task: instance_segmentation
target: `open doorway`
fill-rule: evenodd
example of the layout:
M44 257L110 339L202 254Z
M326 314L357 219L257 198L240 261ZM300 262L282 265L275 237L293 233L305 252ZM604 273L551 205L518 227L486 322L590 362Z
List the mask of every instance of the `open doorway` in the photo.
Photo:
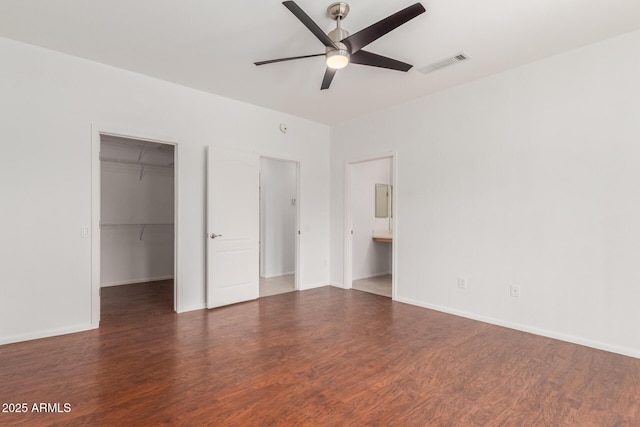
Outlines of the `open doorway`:
M176 311L175 255L176 251L175 215L176 209L176 147L172 144L102 133L97 134L99 151L97 166L99 177L93 186L94 196L94 246L98 253L93 255L94 277L99 291L98 314L120 313L148 306L135 303L154 299L157 309ZM99 228L95 227L95 215Z
M299 197L298 184L299 164L293 161L261 157L260 163L260 297L274 295L293 291L298 289L298 235Z
M350 215L348 222L350 226L350 281L351 288L392 298L393 290L393 191L393 157L385 157L355 162L348 164L349 179L348 196L350 201L348 211Z

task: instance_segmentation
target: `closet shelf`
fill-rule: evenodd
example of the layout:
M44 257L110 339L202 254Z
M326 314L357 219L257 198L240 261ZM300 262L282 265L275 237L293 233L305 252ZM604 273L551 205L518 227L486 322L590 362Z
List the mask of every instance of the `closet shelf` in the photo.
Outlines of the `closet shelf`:
M112 163L125 164L139 166L140 168L139 180L142 180L143 175L146 167L161 168L170 169L174 169L174 163L164 164L160 164L148 162L143 162L142 157L144 154L144 148L142 148L139 155L138 161L125 160L112 158L108 158L103 156L100 157L101 162Z
M130 226L139 226L140 228L139 240L143 240L144 233L147 226L174 226L174 223L100 223L100 227L107 227Z

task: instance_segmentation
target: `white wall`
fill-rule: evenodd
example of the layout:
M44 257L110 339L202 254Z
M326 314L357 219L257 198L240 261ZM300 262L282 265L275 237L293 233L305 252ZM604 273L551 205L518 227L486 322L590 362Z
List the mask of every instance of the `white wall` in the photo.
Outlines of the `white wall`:
M297 201L292 205L292 200L297 198L297 168L295 162L261 158L260 163L261 203L261 238L260 242L261 270L261 276L267 278L295 273L295 244L297 228L296 219Z
M140 179L140 166L109 162L101 162L101 280L101 286L108 286L172 278L174 274L174 168L145 167Z
M354 280L383 275L391 273L391 244L372 241L372 234L374 230L390 230L389 218L375 218L375 184L382 184L391 185L391 158L386 158L351 164L351 206L353 235L352 242L352 275Z
M178 268L176 273L179 289L177 296L179 312L205 307L205 171L207 146L242 148L260 154L300 161L301 167L301 261L301 289L328 284L328 156L329 130L327 126L48 50L0 38L0 137L5 161L0 169L0 193L3 199L0 214L0 343L9 342L91 328L91 238L81 238L81 227L91 227L92 125L125 131L133 136L144 136L177 143L178 167ZM282 134L278 128L280 122L288 123L288 134Z
M416 304L640 357L640 268L640 190L640 32L636 31L461 86L332 128L331 139L331 280L342 286L343 226L343 175L345 160L397 149L396 202L397 300ZM509 297L509 284L521 285L521 298ZM468 290L456 288L459 274L467 278Z

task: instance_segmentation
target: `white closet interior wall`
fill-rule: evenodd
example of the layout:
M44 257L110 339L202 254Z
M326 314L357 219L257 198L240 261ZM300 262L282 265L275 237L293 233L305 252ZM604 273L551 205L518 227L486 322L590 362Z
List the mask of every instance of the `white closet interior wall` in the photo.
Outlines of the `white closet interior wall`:
M103 135L101 141L101 286L109 286L174 278L174 149L172 145L141 141Z

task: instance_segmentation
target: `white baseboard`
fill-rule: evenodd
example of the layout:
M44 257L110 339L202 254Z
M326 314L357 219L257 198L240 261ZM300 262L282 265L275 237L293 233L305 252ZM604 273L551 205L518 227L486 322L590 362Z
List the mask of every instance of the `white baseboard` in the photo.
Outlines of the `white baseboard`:
M340 289L351 289L350 287L346 287L344 284L338 283L332 283L329 285Z
M640 350L608 344L584 338L553 331L538 328L522 324L511 322L450 308L426 303L407 298L397 297L395 301L454 315L495 325L554 339L619 354L640 359Z
M179 314L184 313L192 311L202 310L206 309L206 305L204 304L200 304L196 305L192 305L184 307L178 307L178 310L175 312Z
M383 272L381 273L377 273L369 276L361 277L355 277L352 279L353 281L358 280L369 279L384 276L393 274L390 272Z
M299 291L308 290L326 286L329 285L325 282L321 282L323 283L307 284L299 284L300 286Z
M32 340L46 338L80 332L98 328L96 326L89 324L85 325L79 325L71 327L45 330L10 336L0 338L0 345Z
M103 283L102 282L101 287L107 287L124 285L142 283L156 281L173 279L175 277L172 275L168 276L164 276L148 278L135 279L115 282Z
M287 272L268 274L270 275L260 276L266 279L277 277L285 276L287 275L291 275L295 274L295 271L290 271L292 272Z

